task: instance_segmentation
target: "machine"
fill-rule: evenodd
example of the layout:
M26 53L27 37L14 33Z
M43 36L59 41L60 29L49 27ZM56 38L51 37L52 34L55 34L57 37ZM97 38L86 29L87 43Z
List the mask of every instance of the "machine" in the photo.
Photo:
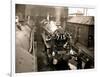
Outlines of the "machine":
M71 41L71 36L68 32L64 31L64 30L61 26L57 26L56 23L57 22L55 22L51 20L52 21L48 21L44 20L46 21L43 20L42 25L41 25L43 29L42 34L43 40L45 44L46 49L45 47L45 49L46 51L49 64L53 65L54 67L58 69L58 66L61 67L63 67L63 69L67 69L68 68L69 69L68 65L68 61L71 56L69 55L71 55L70 52L71 48L71 44L72 40ZM60 63L65 63L63 64L58 64ZM59 66L60 65L65 65L63 66Z

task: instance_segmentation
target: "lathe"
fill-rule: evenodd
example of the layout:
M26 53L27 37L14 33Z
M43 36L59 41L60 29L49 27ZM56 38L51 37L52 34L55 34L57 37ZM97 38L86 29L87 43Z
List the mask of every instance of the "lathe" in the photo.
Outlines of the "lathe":
M57 26L55 21L51 21L53 20L49 21L45 20L44 22L44 19L41 25L43 29L42 34L43 40L45 44L46 50L45 48L47 55L48 59L51 64L55 65L59 63L59 61L64 60L64 61L68 61L68 59L67 59L70 55L71 45L71 40L72 42L71 38L71 35L65 31L64 30L61 26Z

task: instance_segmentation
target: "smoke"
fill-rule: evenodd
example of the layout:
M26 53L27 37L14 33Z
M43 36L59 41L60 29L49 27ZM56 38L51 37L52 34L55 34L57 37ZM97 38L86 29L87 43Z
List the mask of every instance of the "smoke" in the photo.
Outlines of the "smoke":
M56 25L60 25L61 13L63 10L63 8L61 7L55 7L55 11L56 21Z

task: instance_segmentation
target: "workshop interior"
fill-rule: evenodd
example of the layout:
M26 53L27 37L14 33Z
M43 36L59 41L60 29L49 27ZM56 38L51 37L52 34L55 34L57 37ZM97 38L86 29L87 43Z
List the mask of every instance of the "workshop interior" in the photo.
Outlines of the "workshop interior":
M76 7L58 6L40 5L20 4L15 4L15 41L16 39L15 48L15 71L16 73L35 72L57 71L72 70L80 70L93 69L95 68L95 64L94 59L95 59L94 42L95 37L94 32L94 27L95 29L94 23L95 25L94 20L95 18L93 14L94 10L93 8L80 7Z

